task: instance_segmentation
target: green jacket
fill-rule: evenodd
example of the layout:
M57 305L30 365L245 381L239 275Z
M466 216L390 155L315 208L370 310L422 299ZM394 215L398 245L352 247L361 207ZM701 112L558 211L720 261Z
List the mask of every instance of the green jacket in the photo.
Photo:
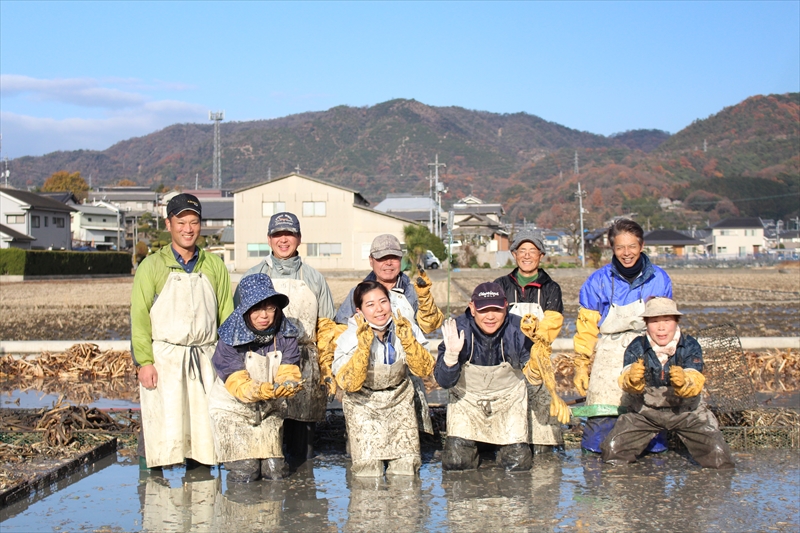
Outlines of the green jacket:
M138 365L148 365L154 362L152 346L152 332L149 312L157 296L163 288L170 272L184 272L182 268L175 259L171 246L164 246L160 250L144 259L136 270L131 297L131 342L134 359ZM230 276L222 260L215 255L198 248L198 259L193 272L206 274L213 287L217 300L217 326L221 325L233 310Z

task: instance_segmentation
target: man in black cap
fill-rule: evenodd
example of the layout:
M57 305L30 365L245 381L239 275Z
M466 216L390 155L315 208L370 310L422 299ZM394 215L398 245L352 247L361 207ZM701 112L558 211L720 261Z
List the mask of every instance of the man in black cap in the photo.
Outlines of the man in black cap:
M532 464L532 456L528 441L528 397L525 382L540 383L544 380L554 381L552 367L541 368L538 360L531 358L532 341L524 330L526 325L520 317L508 313L508 302L501 286L493 281L476 286L466 313L455 319L447 319L442 327L444 341L439 347L439 355L434 370L434 377L440 386L450 391L447 412L447 436L441 463L444 470L465 470L478 468L478 442L498 445L497 462L508 470L528 470ZM569 409L557 395L553 401L554 413L562 420L569 417Z
M528 314L533 315L533 334L537 340L537 349L545 352L548 358L552 352L551 343L557 338L563 323L563 308L561 287L540 266L540 262L546 253L542 238L539 234L524 229L515 235L510 250L517 266L511 273L494 280L504 289L509 301L509 313L522 317ZM563 447L563 439L560 426L549 414L550 394L546 387L541 384L529 386L529 418L530 440L535 453L549 452L558 447Z
M287 401L288 413L284 423L285 454L290 463L299 464L314 456L313 445L316 423L325 419L328 399L333 397L336 392L336 386L331 370L333 351L326 348L333 338L336 325L333 321L335 313L331 291L323 276L315 269L302 261L298 251L302 238L299 221L294 213L282 212L271 216L268 227L268 240L272 253L260 263L248 270L245 275L260 273L269 275L277 291L288 296L289 304L284 310L284 315L301 331L298 337L301 359L299 364L305 384L304 389ZM233 301L238 305L239 295L238 287Z
M197 197L189 194L178 194L168 202L166 227L171 236L171 244L145 258L136 270L131 297L131 337L132 350L138 370L142 416L142 430L139 441L140 468L145 469L192 461L206 465L216 464L216 459L207 402L215 374L211 361L217 341L217 329L233 310L229 274L221 259L196 246L200 233L202 209Z

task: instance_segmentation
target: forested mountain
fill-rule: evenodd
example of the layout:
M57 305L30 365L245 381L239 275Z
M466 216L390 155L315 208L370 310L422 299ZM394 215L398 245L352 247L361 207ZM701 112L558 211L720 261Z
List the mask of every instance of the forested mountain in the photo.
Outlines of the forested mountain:
M344 106L271 120L221 123L223 186L233 189L285 174L298 167L302 173L356 189L375 204L390 192L428 193L428 167L437 153L447 167L440 176L449 192L444 197L446 206L471 193L487 201L503 201L510 222L535 221L544 226L567 226L577 219L577 182L586 193L587 225L600 225L611 216L632 212L654 224L684 227L736 214L772 218L796 217L800 203L800 94L755 96L690 125L672 136L660 130L635 130L606 137L571 129L525 113L498 114L453 107L432 107L413 100L394 100L370 107L357 108ZM126 140L103 151L58 152L39 157L22 157L10 162L12 174L37 187L55 170L80 171L84 176L93 175L93 186L129 179L143 185L193 189L197 174L201 186L210 187L213 128L210 124L179 124L143 137ZM661 197L682 200L687 209L663 212L656 201ZM576 152L579 172L574 174Z

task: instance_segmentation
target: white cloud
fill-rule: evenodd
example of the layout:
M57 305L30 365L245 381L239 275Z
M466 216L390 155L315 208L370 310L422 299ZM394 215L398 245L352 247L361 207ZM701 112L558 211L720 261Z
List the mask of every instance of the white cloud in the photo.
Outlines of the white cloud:
M53 79L39 79L21 75L3 74L0 78L0 94L4 102L0 114L0 129L3 135L2 156L15 157L26 155L39 155L59 150L91 149L102 150L122 140L151 133L172 124L182 122L205 122L208 110L205 106L174 100L153 98L147 93L158 90L187 90L189 86L158 81L148 85L143 80L118 78L102 80L87 78ZM63 107L62 115L81 113L79 108L94 108L92 119L79 116L61 119L31 115L30 112L17 112L14 105L17 98L35 102L49 101Z

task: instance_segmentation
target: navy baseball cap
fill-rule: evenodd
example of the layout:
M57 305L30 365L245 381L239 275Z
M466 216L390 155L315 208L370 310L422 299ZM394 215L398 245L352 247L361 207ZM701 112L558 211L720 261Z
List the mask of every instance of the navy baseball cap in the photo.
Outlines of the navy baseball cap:
M198 198L193 195L185 193L181 193L172 198L168 203L167 208L167 217L178 215L183 212L188 210L193 212L202 218L202 209Z
M270 219L268 230L268 237L278 232L287 231L297 234L300 234L300 226L298 218L293 213L285 212L274 214Z
M499 308L505 308L507 304L506 296L503 289L498 283L490 282L486 282L480 284L474 289L471 300L474 305L476 310L480 310L492 307Z

